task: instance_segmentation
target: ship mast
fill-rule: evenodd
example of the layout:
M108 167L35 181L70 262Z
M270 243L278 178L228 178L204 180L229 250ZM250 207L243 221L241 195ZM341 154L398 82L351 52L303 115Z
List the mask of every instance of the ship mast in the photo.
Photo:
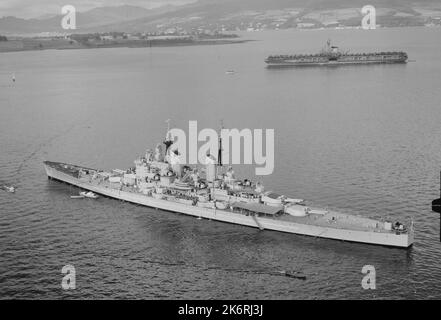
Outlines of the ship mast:
M218 162L216 166L215 167L215 178L213 179L217 179L220 168L224 167L223 166L222 159L222 134L223 124L223 120L221 120L221 124L218 135ZM212 191L214 194L214 182L213 180L213 186Z
M221 119L221 124L218 136L218 166L222 167L223 166L222 161L222 134L223 126L223 122Z
M164 143L166 147L165 151L165 155L167 155L168 150L171 145L173 144L173 140L171 139L170 126L170 119L168 119L165 121L167 124L167 130L166 137L163 143Z

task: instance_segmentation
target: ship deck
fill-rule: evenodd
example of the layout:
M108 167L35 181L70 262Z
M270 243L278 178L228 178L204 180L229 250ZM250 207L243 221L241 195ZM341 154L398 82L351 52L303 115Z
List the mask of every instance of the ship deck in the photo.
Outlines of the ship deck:
M364 231L384 233L390 233L392 232L383 228L384 223L377 220L369 219L362 217L354 215L349 215L331 211L324 215L311 213L306 216L302 217L296 217L288 215L282 215L276 218L283 221L284 221L317 226L331 228L350 230Z
M351 215L331 210L326 210L310 207L312 212L305 216L292 216L288 214L266 215L263 218L293 223L306 225L345 230L386 233L396 233L393 231L384 229L384 222L355 215ZM95 173L99 173L103 175L110 174L105 172L89 168L54 162L46 162L46 164L56 169L77 179L79 182L100 188L107 188L132 193L149 198L153 198L140 192L135 188L131 186L125 186L118 183L112 183L101 177L94 177ZM238 210L225 209L225 210L217 209L217 210L240 215L248 215L251 213ZM168 201L177 201L171 196L167 196L171 199ZM323 214L312 213L315 211L322 211ZM79 175L79 170L83 170L83 175ZM187 204L181 204L185 206L192 206Z
M317 214L311 213L303 217L297 217L286 214L270 216L266 214L265 218L301 224L331 228L340 229L386 233L391 233L391 231L385 230L383 227L383 223L377 220L362 217L354 215L350 215L333 211L329 211L325 214ZM93 179L90 175L86 175L78 179L84 183L88 183L94 186L134 193L147 197L152 198L151 196L144 195L134 188L129 186L123 186L111 183L105 180ZM245 213L238 211L231 211L230 209L224 210L216 209L220 211L232 212L241 215L245 215ZM171 195L169 198L173 198Z

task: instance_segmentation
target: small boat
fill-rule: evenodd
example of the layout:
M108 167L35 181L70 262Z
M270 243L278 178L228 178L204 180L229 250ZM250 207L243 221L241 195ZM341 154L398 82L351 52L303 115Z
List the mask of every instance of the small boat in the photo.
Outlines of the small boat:
M77 195L79 196L70 196L71 199L82 199L86 197L82 195Z
M278 274L282 275L286 277L294 278L304 280L306 280L306 276L302 275L297 275L297 272L294 272L282 270L283 271L278 271Z
M11 186L4 185L3 187L2 185L2 189L10 193L15 193L16 189L15 187Z
M224 73L231 75L232 75L236 73L234 70L228 70Z
M94 199L99 198L97 197L99 196L94 193L90 191L88 192L83 191L85 192L80 192L80 196L81 196L88 198L92 198Z

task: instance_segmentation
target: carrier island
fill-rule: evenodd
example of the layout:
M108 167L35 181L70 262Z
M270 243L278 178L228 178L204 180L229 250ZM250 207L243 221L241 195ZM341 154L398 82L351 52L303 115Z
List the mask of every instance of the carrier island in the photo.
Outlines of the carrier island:
M207 153L205 164L201 166L190 166L179 163L179 150L172 149L173 142L167 134L163 144L159 143L154 150L148 149L144 154L134 161L134 166L126 170L115 169L108 171L60 162L44 161L44 166L49 179L57 180L97 194L145 206L164 210L163 214L181 213L186 215L257 228L301 235L378 245L406 248L410 247L414 240L413 221L407 225L397 221L379 220L311 206L301 199L292 198L266 189L262 183L236 177L232 166L227 166L222 163L222 139L219 135L219 151L217 157Z

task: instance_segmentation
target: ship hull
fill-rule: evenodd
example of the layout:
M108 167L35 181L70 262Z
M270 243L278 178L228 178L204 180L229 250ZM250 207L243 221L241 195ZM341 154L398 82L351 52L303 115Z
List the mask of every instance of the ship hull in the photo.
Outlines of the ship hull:
M282 67L297 66L295 67L304 66L330 66L353 65L362 65L383 64L403 64L407 62L402 60L390 61L340 61L316 62L301 62L291 61L265 61L269 67Z
M183 214L191 216L235 224L257 228L302 235L355 242L387 246L406 248L411 246L413 242L413 232L404 234L386 233L364 231L340 229L289 222L270 218L243 215L224 210L206 208L178 203L155 198L138 193L124 191L92 184L81 180L73 176L60 171L45 162L45 168L48 178L57 180L99 194L109 197L145 206Z

